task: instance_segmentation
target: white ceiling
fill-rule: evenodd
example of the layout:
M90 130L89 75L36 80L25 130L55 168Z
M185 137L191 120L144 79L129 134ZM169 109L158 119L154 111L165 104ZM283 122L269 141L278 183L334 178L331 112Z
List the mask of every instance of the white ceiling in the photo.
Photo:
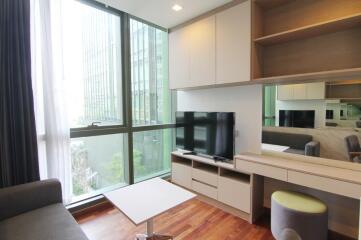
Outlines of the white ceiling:
M170 28L187 21L202 14L227 3L233 0L96 0L102 2L112 7L116 8L125 12L153 23L165 28ZM173 4L177 4L183 7L182 11L175 12L172 8Z

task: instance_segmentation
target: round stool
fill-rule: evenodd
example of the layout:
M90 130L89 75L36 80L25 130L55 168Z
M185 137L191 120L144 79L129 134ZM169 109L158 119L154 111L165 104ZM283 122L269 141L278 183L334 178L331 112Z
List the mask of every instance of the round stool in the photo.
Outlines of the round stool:
M327 240L328 224L328 219L327 206L320 200L311 196L295 192L287 191L277 191L272 194L271 213L271 230L274 237L278 240L289 240L293 239L308 240Z

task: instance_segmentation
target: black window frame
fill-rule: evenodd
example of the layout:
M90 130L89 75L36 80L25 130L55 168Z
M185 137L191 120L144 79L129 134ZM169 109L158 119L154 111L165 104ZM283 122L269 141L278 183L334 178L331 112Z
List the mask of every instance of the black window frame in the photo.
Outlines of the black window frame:
M86 137L91 137L115 134L127 134L127 155L128 157L124 163L125 169L125 179L128 185L135 184L133 154L133 133L156 130L171 129L175 129L174 117L176 102L176 92L171 90L171 119L172 123L165 124L138 126L133 126L132 117L132 81L131 77L130 28L130 20L131 18L166 32L167 34L169 30L119 10L93 0L74 0L106 12L119 16L121 23L121 49L122 91L123 123L120 125L115 125L103 126L93 125L75 128L70 128L70 139ZM90 198L100 197L97 195ZM80 201L85 201L88 199L84 199ZM173 142L171 146L175 146ZM76 203L75 201L71 205Z

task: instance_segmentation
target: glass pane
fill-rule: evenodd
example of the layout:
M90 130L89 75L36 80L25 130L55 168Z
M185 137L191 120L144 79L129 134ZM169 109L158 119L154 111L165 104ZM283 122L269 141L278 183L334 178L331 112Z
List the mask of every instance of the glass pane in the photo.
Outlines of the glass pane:
M123 124L122 95L121 52L121 20L119 16L110 13L74 0L64 0L62 4L63 9L63 14L61 19L62 33L62 51L64 66L64 72L67 85L66 94L69 101L69 110L68 115L71 128L87 126L94 122L99 122L98 125L119 125Z
M168 85L168 33L161 30L131 18L130 22L131 56L132 93L133 121L133 125L149 125L171 123L171 92Z
M275 126L275 116L276 106L275 108L276 100L276 86L264 86L263 99L264 103L263 104L263 125L266 126Z
M146 179L164 174L170 172L170 164L171 152L173 148L172 143L172 139L173 129L166 129L162 130L156 130L141 132L137 132L133 134L133 153L135 183Z
M127 173L128 168L125 163L126 163L128 158L126 134L115 134L111 135L97 136L92 137L74 138L71 141L72 174L72 182L74 201L90 197L115 188L126 185Z

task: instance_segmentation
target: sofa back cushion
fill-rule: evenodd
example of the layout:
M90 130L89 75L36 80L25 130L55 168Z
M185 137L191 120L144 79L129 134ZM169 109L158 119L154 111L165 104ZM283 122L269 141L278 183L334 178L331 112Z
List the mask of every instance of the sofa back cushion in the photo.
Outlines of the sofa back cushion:
M59 181L55 179L51 179L47 180L39 181L0 189L0 204L1 208L0 215L0 221L39 208L49 205L57 203L62 203L62 194L61 185Z
M288 146L291 148L295 149L304 150L307 143L312 141L313 137L311 135L301 134L288 133L269 131L262 131L262 143L273 144L277 145Z

